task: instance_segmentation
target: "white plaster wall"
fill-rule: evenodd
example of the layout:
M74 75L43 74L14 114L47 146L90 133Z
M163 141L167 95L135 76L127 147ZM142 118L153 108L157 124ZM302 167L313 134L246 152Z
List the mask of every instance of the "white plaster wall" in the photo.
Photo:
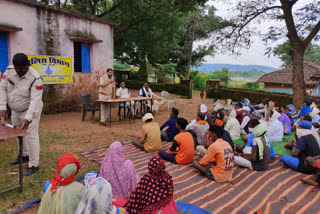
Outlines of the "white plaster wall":
M78 31L92 33L98 40L102 40L102 43L91 44L90 48L91 52L91 73L83 73L73 72L73 84L65 85L56 85L55 87L62 96L60 96L67 99L76 97L79 102L79 93L91 93L96 96L100 74L105 73L107 68L113 68L113 31L111 26L109 25L75 17L60 13L54 13L57 17L59 28L58 32L59 38L59 47L55 47L56 52L60 53L60 56L70 57L73 59L74 56L73 51L73 42L66 35L67 32ZM39 27L44 25L40 25L47 22L49 20L38 20L39 10L47 11L42 8L38 9L35 7L7 0L0 0L0 23L12 25L23 28L23 31L15 32L11 32L9 35L9 64L11 64L11 60L14 54L22 51L28 55L39 55L40 42L36 40L39 38Z

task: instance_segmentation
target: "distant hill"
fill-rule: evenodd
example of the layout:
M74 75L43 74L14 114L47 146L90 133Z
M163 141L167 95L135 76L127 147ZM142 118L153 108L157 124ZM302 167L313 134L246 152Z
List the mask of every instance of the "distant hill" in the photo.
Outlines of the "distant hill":
M230 72L231 71L244 71L255 70L262 71L265 73L269 73L280 69L276 68L270 67L267 66L253 65L242 65L224 64L202 64L202 65L194 67L191 69L199 70L201 73L212 72L216 70L219 70L223 68L228 68Z

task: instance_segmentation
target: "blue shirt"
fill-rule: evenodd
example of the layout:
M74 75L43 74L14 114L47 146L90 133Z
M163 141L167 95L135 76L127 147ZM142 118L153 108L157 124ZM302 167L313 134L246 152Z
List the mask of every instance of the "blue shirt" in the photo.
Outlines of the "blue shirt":
M269 139L270 147L270 157L274 157L276 156L273 148L272 142L268 135L266 133L265 136ZM251 132L248 139L246 146L247 147L252 147L252 145L254 137L253 133Z
M170 141L173 141L173 139L179 132L177 128L176 127L176 119L175 117L171 117L170 119L163 124L160 128L160 130L162 130L166 127L168 127L167 131L166 129L167 135Z

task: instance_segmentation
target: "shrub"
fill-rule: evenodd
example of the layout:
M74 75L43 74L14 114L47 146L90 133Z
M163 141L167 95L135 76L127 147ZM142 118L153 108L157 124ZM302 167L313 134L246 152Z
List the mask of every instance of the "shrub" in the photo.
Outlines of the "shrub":
M251 89L260 89L260 84L256 82L248 82L244 84L243 83L242 88Z
M169 83L149 83L149 86L152 90L157 92L166 91L170 93L173 93L185 96L189 98L189 88L181 84ZM140 81L132 80L127 80L126 83L126 87L130 89L141 89L144 83Z

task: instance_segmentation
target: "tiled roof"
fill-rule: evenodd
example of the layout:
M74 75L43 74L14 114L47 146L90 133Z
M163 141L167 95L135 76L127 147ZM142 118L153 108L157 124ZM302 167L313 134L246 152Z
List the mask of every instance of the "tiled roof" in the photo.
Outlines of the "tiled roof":
M292 66L287 68L262 75L257 81L257 82L262 83L272 84L279 85L279 84L286 85L292 85ZM305 84L308 86L312 86L317 85L319 84L320 76L320 66L315 64L311 62L305 61L304 64L304 76Z

